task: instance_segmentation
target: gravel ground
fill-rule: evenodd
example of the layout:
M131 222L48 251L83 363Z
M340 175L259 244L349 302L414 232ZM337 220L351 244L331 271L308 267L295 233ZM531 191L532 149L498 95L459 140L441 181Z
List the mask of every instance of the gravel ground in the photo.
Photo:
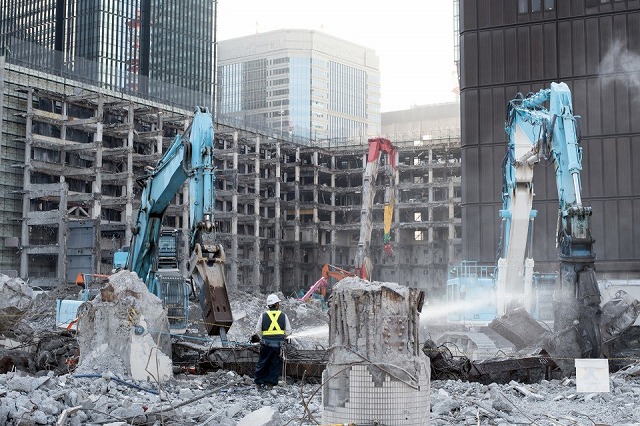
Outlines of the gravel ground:
M0 374L0 424L11 425L55 424L65 408L80 407L64 424L77 425L123 422L118 424L178 425L216 425L235 426L245 417L264 407L273 407L276 414L271 425L315 425L321 423L321 393L317 384L283 383L270 391L257 392L253 386L252 378L225 371L219 371L200 376L177 376L160 389L151 384L119 380L107 374L85 377L66 375L25 376L21 373ZM574 379L555 380L526 385L518 383L484 385L457 381L432 381L431 386L431 425L440 425L640 425L640 363L610 375L611 393L576 393Z

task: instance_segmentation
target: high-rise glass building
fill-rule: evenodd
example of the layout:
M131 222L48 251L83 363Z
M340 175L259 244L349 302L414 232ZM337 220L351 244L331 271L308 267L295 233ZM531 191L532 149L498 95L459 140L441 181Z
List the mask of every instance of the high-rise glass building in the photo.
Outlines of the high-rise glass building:
M236 120L249 126L266 129L277 136L302 138L328 144L350 141L363 141L380 133L380 102L379 59L373 50L317 31L307 30L279 30L219 42L218 67L218 120Z
M59 62L48 66L76 73L80 77L94 81L109 88L130 90L160 98L168 92L175 91L174 85L201 94L213 94L216 0L97 0L93 1L67 0L0 0L0 48L15 50L14 54L24 54L24 47L20 52L11 48L18 40L31 42L63 53ZM159 81L167 84L149 84L148 79ZM86 62L74 58L83 58L90 61Z

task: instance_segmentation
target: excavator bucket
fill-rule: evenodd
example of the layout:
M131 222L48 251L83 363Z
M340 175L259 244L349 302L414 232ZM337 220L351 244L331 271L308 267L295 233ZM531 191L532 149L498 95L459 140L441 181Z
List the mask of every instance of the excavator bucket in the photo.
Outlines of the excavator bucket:
M224 338L226 332L232 325L233 319L225 282L224 269L225 254L221 245L204 245L196 244L190 259L190 274L199 291L200 302L207 331L209 335L219 335Z
M601 356L602 346L602 341L600 325L601 321L602 311L600 306L601 298L596 277L595 271L592 267L587 267L578 273L578 298L580 308L578 320L583 331L585 352L592 358L597 358Z

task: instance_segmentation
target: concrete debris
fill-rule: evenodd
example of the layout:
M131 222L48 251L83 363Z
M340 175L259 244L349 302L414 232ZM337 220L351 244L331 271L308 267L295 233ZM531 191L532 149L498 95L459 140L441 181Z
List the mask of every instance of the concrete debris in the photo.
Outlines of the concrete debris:
M601 332L603 343L605 344L617 338L629 328L633 325L640 315L640 302L631 295L623 290L619 290L612 299L603 305L602 309Z
M495 319L489 324L489 328L505 338L515 345L516 350L521 350L539 344L540 340L546 336L549 337L551 333L540 325L522 306L507 312L501 317Z
M35 296L31 309L24 314L33 333L29 336L18 335L13 338L17 346L7 346L7 336L0 336L6 346L0 355L12 358L18 364L23 360L27 365L8 366L7 372L0 374L0 424L9 426L42 424L64 426L108 424L117 425L210 425L235 426L255 412L275 411L280 418L273 424L309 426L320 424L323 414L321 384L289 379L270 391L255 391L251 375L222 370L210 371L204 375L175 375L158 387L154 381L138 380L109 372L109 361L83 372L71 373L73 366L66 362L76 351L74 335L55 334L55 302L67 289L62 288L45 295ZM434 426L458 424L489 425L533 424L542 425L640 425L640 363L635 362L610 375L611 393L576 393L575 379L547 380L529 384L519 381L503 384L485 384L452 380L432 380L430 385L431 413L430 424ZM283 300L283 309L292 319L295 334L303 346L327 348L326 314L311 306L280 295ZM253 330L257 317L264 308L265 295L240 293L231 295L234 314L245 311L244 317L234 323L230 331L233 340L246 343ZM42 358L50 371L42 370L35 366L36 358ZM39 345L42 356L37 357L35 351ZM71 348L67 353L60 350L64 345ZM27 353L32 353L30 368Z
M451 380L431 382L432 426L442 426L456 424L494 425L531 424L544 426L549 425L640 425L640 379L627 376L621 371L611 375L611 393L598 393L588 394L576 393L575 380L567 379L560 380L556 379L526 385L516 382L505 384L484 384L455 381Z
M61 417L66 419L60 426L74 426L110 423L126 425L135 424L160 425L211 425L238 426L244 424L270 424L266 423L247 423L257 411L261 420L267 418L266 413L277 412L279 419L273 418L273 425L294 424L304 426L316 425L321 421L323 409L318 384L289 383L274 387L271 391L256 391L251 376L243 376L227 371L217 371L201 376L176 375L159 389L140 381L117 381L107 375L50 375L39 377L14 373L0 374L0 424L11 426L31 424L55 424ZM458 424L491 425L531 424L542 425L640 425L640 377L628 373L640 370L640 363L632 367L610 375L611 393L577 393L575 380L569 379L544 381L532 384L516 383L483 385L478 383L449 380L435 380L431 382L431 426L440 426ZM82 407L72 412L73 407Z
M172 376L172 368L168 318L161 300L149 292L145 284L134 273L124 270L109 277L109 282L95 299L82 305L78 310L78 340L80 351L79 363L76 372L81 374L109 371L116 376L156 382L163 382Z
M554 332L544 329L524 308L520 307L507 312L501 318L496 318L489 324L489 328L512 343L518 351L522 352L536 347L544 349L555 361L565 375L571 375L574 370L573 358L581 357L575 355L575 350L576 339L567 335L573 336L581 330L576 323L569 327ZM637 335L638 330L633 325L640 313L640 302L621 289L615 296L602 307L601 321L599 328L603 355L609 358L618 359L625 355L629 358L637 358L639 345L635 344L628 347L624 344L634 340L632 336ZM627 364L623 362L613 367ZM584 345L589 346L588 338ZM582 357L588 357L584 351Z
M2 314L0 317L0 334L13 334L16 328L16 324L20 319L29 309L33 305L34 293L31 287L19 278L11 278L5 275L0 275L0 311Z
M275 408L271 406L267 406L259 409L251 413L240 420L237 424L237 426L278 426L282 424L280 417Z
M202 376L189 376L179 375L164 383L161 390L153 389L149 383L141 381L117 381L109 375L71 375L36 377L12 373L0 375L0 424L9 426L33 424L53 424L77 426L112 423L126 425L137 424L174 426L207 425L235 426L240 425L274 425L292 424L308 426L317 424L321 414L320 393L317 385L284 384L269 391L260 392L256 391L251 377L238 375L232 372L218 371ZM261 422L251 421L257 417Z

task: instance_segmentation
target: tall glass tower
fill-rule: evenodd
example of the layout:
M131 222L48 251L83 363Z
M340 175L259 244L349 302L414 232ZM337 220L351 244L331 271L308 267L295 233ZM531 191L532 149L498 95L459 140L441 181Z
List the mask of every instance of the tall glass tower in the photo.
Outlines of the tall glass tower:
M288 137L293 136L328 144L351 141L364 141L380 132L380 102L379 59L373 50L320 32L308 30L279 30L219 42L218 73L218 118L238 121L252 127L263 128L277 136Z
M97 0L91 1L69 0L0 0L0 48L10 47L12 40L24 40L64 53L64 66L75 69L78 74L111 88L132 90L150 94L162 98L163 92L174 91L176 86L201 94L212 94L213 80L216 0ZM167 85L149 84L146 78L166 83ZM72 59L78 57L88 59L91 63L81 63Z

